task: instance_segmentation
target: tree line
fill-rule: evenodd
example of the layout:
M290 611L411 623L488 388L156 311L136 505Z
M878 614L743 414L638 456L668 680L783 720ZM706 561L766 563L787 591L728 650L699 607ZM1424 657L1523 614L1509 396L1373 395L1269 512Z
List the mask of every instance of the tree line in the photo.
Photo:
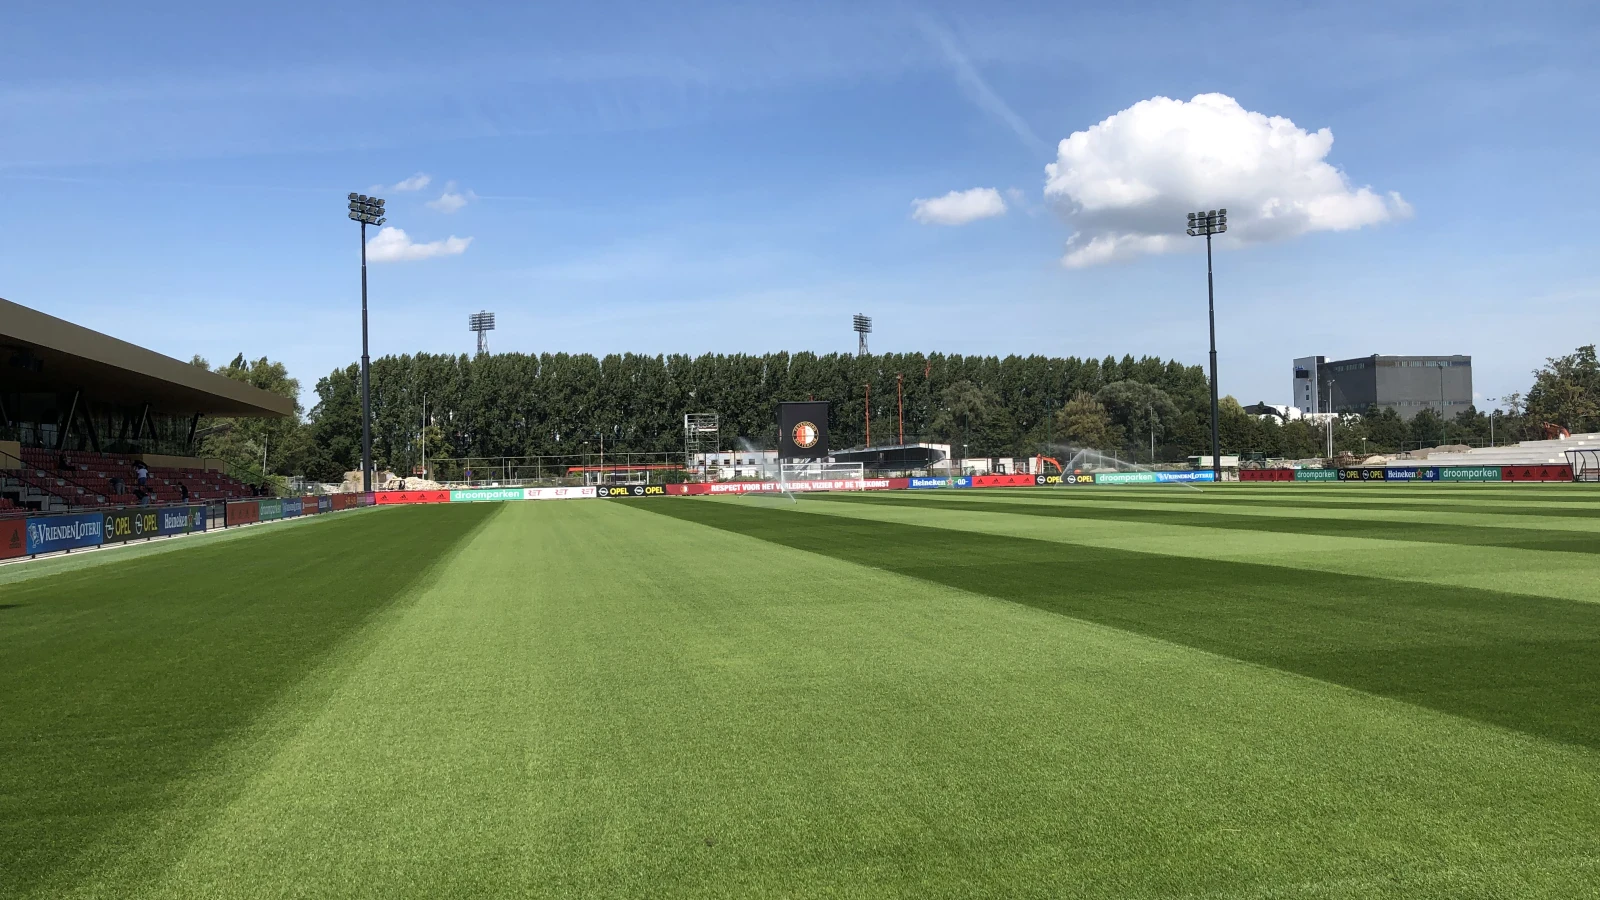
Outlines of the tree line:
M869 407L873 445L922 440L953 444L972 456L1019 456L1085 446L1140 460L1170 461L1209 451L1209 389L1202 367L1154 357L1006 357L933 354L827 354L799 353L683 355L579 354L391 355L372 360L373 459L377 468L410 471L426 454L429 460L578 455L588 452L680 453L685 413L718 412L723 447L775 447L776 405L784 400L830 400L831 443L835 449L865 445ZM1505 412L1491 419L1474 407L1447 421L1430 409L1405 422L1388 409L1333 425L1335 452L1388 452L1443 443L1486 444L1492 426L1498 443L1539 436L1544 422L1573 429L1600 426L1600 367L1592 345L1546 362L1527 393L1505 397ZM204 451L272 472L335 481L361 462L359 366L353 364L317 379L315 407L282 421L219 420L202 423ZM1307 459L1326 454L1328 426L1249 415L1232 396L1221 401L1219 431L1224 453ZM280 364L241 355L218 372L297 399L300 386Z

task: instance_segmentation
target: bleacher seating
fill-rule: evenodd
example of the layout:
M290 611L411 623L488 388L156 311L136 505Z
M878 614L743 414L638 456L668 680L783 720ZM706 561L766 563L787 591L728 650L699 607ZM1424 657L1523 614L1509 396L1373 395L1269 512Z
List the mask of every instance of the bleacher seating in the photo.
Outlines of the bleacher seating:
M1568 438L1545 440L1529 440L1510 445L1471 449L1459 452L1431 452L1414 459L1393 459L1386 465L1399 467L1423 464L1434 466L1493 466L1560 465L1569 462L1565 451L1600 447L1600 434L1575 434Z
M18 482L17 486L49 507L90 508L136 505L140 502L135 465L140 459L134 455L22 448L23 468L0 472ZM180 484L188 488L188 502L234 499L250 496L250 488L225 473L197 468L168 468L150 466L145 490L151 505L177 504L186 501ZM0 511L17 506L7 498L7 506L0 506ZM60 503L48 502L53 497Z

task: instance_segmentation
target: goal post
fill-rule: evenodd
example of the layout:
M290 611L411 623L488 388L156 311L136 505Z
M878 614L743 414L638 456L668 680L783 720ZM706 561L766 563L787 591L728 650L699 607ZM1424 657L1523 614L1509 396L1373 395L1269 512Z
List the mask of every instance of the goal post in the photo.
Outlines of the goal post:
M801 460L789 459L779 461L779 490L802 491L823 489L836 490L861 490L864 480L864 464L859 462L831 462L824 460Z

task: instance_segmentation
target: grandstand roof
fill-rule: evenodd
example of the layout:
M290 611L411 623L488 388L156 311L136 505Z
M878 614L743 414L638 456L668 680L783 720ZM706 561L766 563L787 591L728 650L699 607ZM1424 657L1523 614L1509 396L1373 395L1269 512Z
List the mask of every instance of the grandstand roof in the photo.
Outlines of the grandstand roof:
M248 417L282 417L292 415L295 401L0 298L0 368L5 384L24 392L80 389L101 400L138 405L149 403L153 412Z

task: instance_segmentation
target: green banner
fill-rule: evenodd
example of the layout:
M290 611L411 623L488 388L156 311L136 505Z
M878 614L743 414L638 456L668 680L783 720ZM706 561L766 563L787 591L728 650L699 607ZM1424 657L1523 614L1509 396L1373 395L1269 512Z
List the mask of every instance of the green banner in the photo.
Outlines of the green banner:
M1294 471L1294 481L1338 481L1338 472L1334 469L1314 469L1302 468Z
M1157 483L1155 472L1113 472L1111 473L1095 473L1093 483L1100 484L1130 484Z
M271 521L281 519L283 512L281 499L268 499L259 501L260 505L260 521Z
M523 500L525 495L523 488L493 488L489 489L450 490L450 502L498 501Z
M1501 481L1501 469L1497 466L1464 466L1446 467L1440 466L1439 471L1439 481Z

